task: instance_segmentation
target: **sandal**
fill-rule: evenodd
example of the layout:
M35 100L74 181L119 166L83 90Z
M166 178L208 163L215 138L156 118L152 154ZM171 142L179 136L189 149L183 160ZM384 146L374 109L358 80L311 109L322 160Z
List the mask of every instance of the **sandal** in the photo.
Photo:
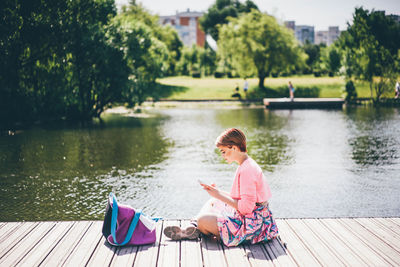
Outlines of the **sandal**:
M177 240L188 239L190 240L199 238L200 234L200 232L196 227L192 226L187 227L186 229L182 231L182 229L180 227L176 226L168 226L164 229L164 233L165 235L173 240Z

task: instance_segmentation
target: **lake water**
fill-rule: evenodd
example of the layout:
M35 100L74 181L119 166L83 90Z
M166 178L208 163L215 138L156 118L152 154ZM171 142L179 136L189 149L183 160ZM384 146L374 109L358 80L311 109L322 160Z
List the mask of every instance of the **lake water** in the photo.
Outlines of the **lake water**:
M247 135L249 153L261 166L272 190L271 209L277 218L318 217L400 216L400 110L395 108L359 108L339 110L293 110L271 111L261 108L209 107L204 108L183 108L147 109L141 114L108 114L104 116L104 123L95 123L89 126L66 125L47 127L39 126L9 135L3 133L0 137L0 221L43 220L71 220L102 219L108 194L112 191L116 193L119 201L142 209L148 215L169 218L192 218L209 197L198 184L197 179L213 182L229 192L237 165L225 163L214 146L215 139L225 128L240 127Z

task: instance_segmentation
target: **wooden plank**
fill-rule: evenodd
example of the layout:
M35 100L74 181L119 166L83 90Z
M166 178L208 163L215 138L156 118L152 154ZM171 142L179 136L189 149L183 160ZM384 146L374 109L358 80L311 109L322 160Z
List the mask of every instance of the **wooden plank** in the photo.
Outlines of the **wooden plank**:
M160 244L159 255L158 259L157 266L162 266L171 267L175 266L178 267L180 263L180 241L175 241L168 238L163 234L162 233ZM171 226L175 225L176 226L180 226L180 221L174 220L167 220L163 222L163 227Z
M29 251L33 250L43 237L44 238L55 226L56 222L40 222L38 226L32 231L15 246L11 249L8 252L5 256L1 258L0 262L0 266L14 266L22 260Z
M30 232L34 230L35 228L39 226L40 222L26 222L24 223L18 227L3 240L0 243L0 258L3 258L6 253L7 253L22 240L28 236Z
M229 267L250 267L250 263L247 257L247 256L246 252L242 246L228 247L225 246L223 247L226 260Z
M47 256L44 260L41 265L46 266L61 266L63 262L64 262L81 240L81 239L85 234L93 222L85 221L81 221L79 222L74 222L74 223L66 235L57 245Z
M244 247L246 255L251 265L251 266L255 267L274 266L272 258L270 258L263 245L263 244L258 243L258 244L251 245L245 244Z
M287 223L288 220L281 220L277 221L278 229L280 230L280 234L287 244L288 246L287 250L292 256L298 265L305 266L320 266L320 263L318 261L303 242L296 235L291 229Z
M393 218L387 218L393 221L395 223L400 226L400 218L396 217L391 217Z
M87 266L109 266L112 261L114 256L115 256L116 247L109 244L104 237L99 241L99 242L96 247L91 256L87 264Z
M400 238L400 225L398 225L393 221L389 218L372 218L372 220L378 223L382 226L389 230L395 235L399 238Z
M16 223L9 223L5 224L5 226L0 229L0 243L4 240L18 228L16 227L19 227L23 224L19 222Z
M186 266L201 267L203 266L203 262L201 252L201 243L197 240L185 240L181 241L181 266ZM190 226L193 226L190 222L189 220L183 220L179 223L181 223L181 229L185 229Z
M325 245L323 241L316 235L302 222L304 220L293 219L286 221L289 225L306 246L307 246L312 253L318 260L323 266L344 266L345 264L339 260L335 254L331 251L329 247Z
M70 229L73 223L74 222L46 222L48 228L55 224L54 228L44 237L40 241L35 247L34 250L30 250L18 264L18 266L37 266L46 258L48 254L58 243L65 235Z
M391 218L387 218L392 220L395 221L399 226L400 224L400 217L389 217Z
M365 228L353 219L340 219L339 221L343 224L356 235L366 244L383 258L391 265L396 265L400 264L400 253L395 250L384 242L384 241L373 234L372 232Z
M378 226L371 220L366 218L357 218L356 221L369 230L381 239L386 243L392 247L397 251L400 252L400 242L399 238L395 235L392 234L391 231Z
M86 264L90 258L94 249L102 237L101 231L103 222L101 221L94 221L91 225L86 233L63 264L69 266L82 266Z
M111 266L133 266L138 248L138 246L126 246L124 247L120 247L116 248L115 254L110 265Z
M163 226L163 221L158 221L156 227L156 233L157 235L156 240L157 240L155 244L146 245L142 246L139 246L134 264L134 266L138 266L139 267L143 266L150 267L154 267L157 265L158 255L160 245L161 241Z
M267 252L275 266L280 266L284 267L289 266L297 266L296 262L286 249L281 243L281 242L276 239L274 239L264 244L264 246Z
M318 236L321 241L328 245L338 258L348 266L361 266L367 264L352 250L353 249L340 239L338 238L336 233L331 231L324 225L323 225L321 221L316 219L310 219L308 220L303 220L304 224L310 229Z
M222 243L217 241L213 238L209 237L202 237L201 244L203 259L204 267L218 267L227 266L226 260L224 256L223 250L222 246L224 245Z
M363 259L368 265L381 266L385 266L388 264L380 256L367 246L367 245L344 226L335 219L324 219L320 221L328 227L332 232L336 233L340 233L339 238L346 242L360 255L362 255Z

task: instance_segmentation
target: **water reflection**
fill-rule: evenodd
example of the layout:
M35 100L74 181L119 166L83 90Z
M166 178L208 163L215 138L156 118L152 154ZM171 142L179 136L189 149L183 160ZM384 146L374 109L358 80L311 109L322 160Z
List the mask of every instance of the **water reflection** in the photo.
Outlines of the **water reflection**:
M145 171L150 166L163 161L171 143L160 134L159 126L163 119L162 117L155 117L144 120L111 115L104 118L104 124L85 127L46 129L41 128L26 130L23 134L3 137L0 142L1 165L0 169L1 179L1 200L0 207L2 211L0 220L46 220L69 219L98 219L104 208L98 203L103 203L108 194L111 190L123 192L125 184L118 182L129 176L133 177L138 173ZM145 191L145 187L140 190Z
M378 108L380 109L350 109L346 111L351 125L349 125L352 132L352 136L349 140L349 143L353 150L352 155L354 162L362 166L381 166L395 164L398 160L400 156L398 151L399 137L393 132L399 132L400 130L398 123L399 114L397 109Z
M229 191L237 165L224 163L214 143L216 138L225 128L236 127L243 129L247 136L249 153L261 166L270 184L273 195L271 206L277 217L396 216L400 211L398 196L400 189L400 116L397 109L379 109L363 108L329 111L316 110L270 111L263 109L214 107L202 109L148 109L140 116L110 114L104 117L104 122L84 126L68 125L28 129L13 136L0 136L0 221L29 220L65 220L102 219L107 196L110 191L114 191L121 202L141 208L149 215L170 218L189 218L195 215L208 196L197 183L198 178L215 183L222 189Z
M223 128L237 127L245 131L248 141L248 149L249 153L260 165L265 171L272 171L278 166L282 164L287 164L291 161L290 144L291 141L283 129L288 126L290 115L281 114L262 109L251 110L250 108L246 110L232 110L228 112L222 112L218 113L216 119Z

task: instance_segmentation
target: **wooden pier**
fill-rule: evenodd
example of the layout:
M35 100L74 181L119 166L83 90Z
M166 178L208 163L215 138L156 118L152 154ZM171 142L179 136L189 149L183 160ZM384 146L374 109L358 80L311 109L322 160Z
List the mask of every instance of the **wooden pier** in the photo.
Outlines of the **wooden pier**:
M189 225L189 220L165 220L157 223L157 241L154 245L138 246L120 248L110 247L101 233L102 221L56 222L14 222L0 223L0 266L141 266L146 267L155 266L197 266L201 267L236 266L242 267L267 266L400 266L400 218L336 218L334 219L278 219L277 223L282 239L287 245L286 247L277 240L260 244L228 248L213 240L206 238L195 241L172 241L161 234L164 227L170 225L180 225L184 227Z
M292 101L288 98L264 98L263 102L266 108L271 109L342 109L344 102L344 100L340 98L296 98Z

